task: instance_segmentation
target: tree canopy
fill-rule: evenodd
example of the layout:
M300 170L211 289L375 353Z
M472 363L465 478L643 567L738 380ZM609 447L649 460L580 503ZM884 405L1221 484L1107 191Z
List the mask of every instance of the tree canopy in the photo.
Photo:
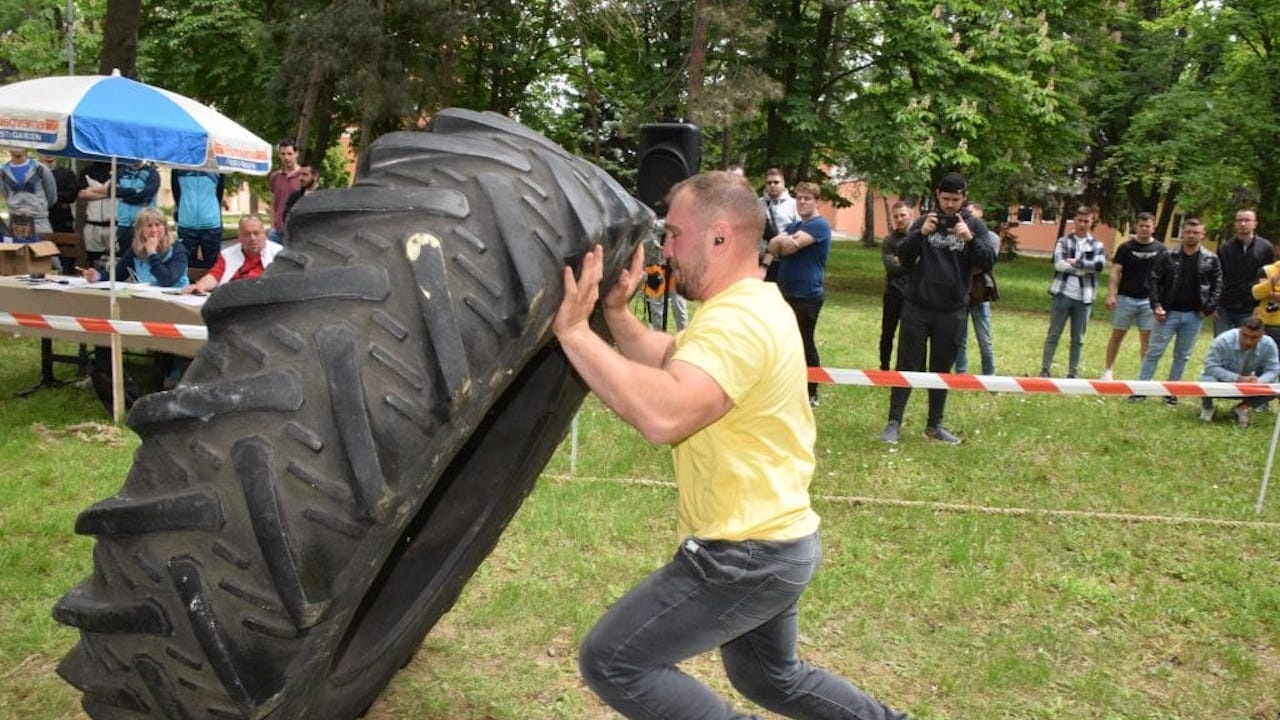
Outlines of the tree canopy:
M1275 57L1280 7L1264 0L1166 0L1047 2L880 0L852 3L823 0L323 0L192 0L179 4L148 0L75 0L71 38L76 72L94 72L110 61L143 79L214 105L265 137L297 136L304 151L321 154L347 132L357 146L389 130L416 127L438 109L450 105L508 113L629 181L634 172L637 126L647 122L687 119L704 130L704 168L741 162L753 176L777 165L793 179L859 178L884 191L920 197L947 170L969 174L973 195L998 204L1090 202L1110 221L1122 223L1139 210L1158 212L1165 224L1178 212L1198 215L1220 228L1238 207L1257 207L1264 232L1280 228L1280 188L1274 151L1280 128L1280 62ZM67 72L67 3L63 0L0 0L0 82Z

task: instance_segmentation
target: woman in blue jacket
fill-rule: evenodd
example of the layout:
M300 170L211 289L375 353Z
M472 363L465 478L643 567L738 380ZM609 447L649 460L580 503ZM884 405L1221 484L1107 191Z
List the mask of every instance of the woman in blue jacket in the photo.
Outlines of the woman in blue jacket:
M173 235L169 233L166 217L158 210L146 207L137 214L134 224L134 235L132 244L117 261L116 280L180 289L188 284L188 253L183 245L175 242ZM93 268L82 270L82 276L92 283L101 279L105 273Z

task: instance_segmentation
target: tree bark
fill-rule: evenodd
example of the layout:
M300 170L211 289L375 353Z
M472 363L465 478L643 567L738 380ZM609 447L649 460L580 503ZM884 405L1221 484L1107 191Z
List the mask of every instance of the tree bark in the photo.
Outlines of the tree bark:
M98 74L110 75L115 69L123 76L137 79L137 67L138 32L140 26L141 0L108 0L104 20L103 37L99 60Z
M707 52L708 21L705 10L705 0L694 0L692 31L691 35L688 66L687 99L685 117L695 123L701 122L700 102L705 79L706 56Z

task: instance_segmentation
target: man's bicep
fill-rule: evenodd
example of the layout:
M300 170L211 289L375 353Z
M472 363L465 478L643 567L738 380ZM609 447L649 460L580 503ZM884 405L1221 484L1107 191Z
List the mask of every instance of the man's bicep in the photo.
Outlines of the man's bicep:
M709 425L722 417L734 406L734 402L722 386L709 372L694 364L679 360L673 360L668 367L668 371L676 381L678 397L670 399L675 416L684 420L681 427L684 437Z

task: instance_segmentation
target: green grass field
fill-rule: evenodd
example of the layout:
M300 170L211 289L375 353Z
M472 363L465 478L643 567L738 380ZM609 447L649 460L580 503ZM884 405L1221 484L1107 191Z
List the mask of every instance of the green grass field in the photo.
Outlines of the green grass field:
M912 396L901 444L892 448L877 441L887 410L887 390L849 386L825 388L819 409L818 471L812 487L826 545L825 565L801 604L802 653L918 718L1203 719L1280 719L1280 492L1275 486L1261 516L1254 512L1275 415L1259 414L1250 428L1197 421L1198 404L1127 403L1121 398L951 393L946 422L966 443L940 448L923 440L924 392ZM674 496L667 450L650 446L590 397L582 409L576 462L566 442L474 581L369 714L378 720L539 720L613 717L576 677L576 644L603 610L675 549ZM48 617L53 602L91 570L91 542L72 533L76 513L117 490L126 475L137 438L115 430L90 390L68 386L13 400L14 393L38 377L36 340L0 340L0 460L5 468L0 501L0 718L81 718L77 693L52 673L76 635ZM825 367L875 367L881 281L878 251L843 242L833 250L827 302L817 329ZM1035 374L1047 321L1049 265L1026 257L998 266L1002 298L992 310L999 373ZM1084 376L1097 376L1110 323L1100 305L1086 339ZM714 655L690 661L686 669L733 696ZM1116 377L1137 376L1137 334L1122 349ZM1197 378L1209 337L1206 329L1186 376Z

